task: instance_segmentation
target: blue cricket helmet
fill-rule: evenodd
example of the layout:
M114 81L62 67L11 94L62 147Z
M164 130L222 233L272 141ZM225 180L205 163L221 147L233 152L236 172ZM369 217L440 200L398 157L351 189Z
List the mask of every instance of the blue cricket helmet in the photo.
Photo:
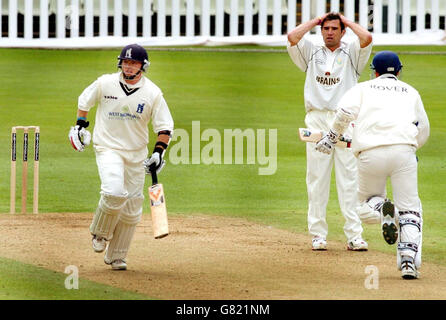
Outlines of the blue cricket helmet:
M137 44L132 44L125 46L118 57L119 62L118 63L118 68L122 68L122 61L125 60L132 60L141 62L142 64L141 70L145 72L150 64L146 50L141 46Z
M370 67L381 75L383 74L390 73L396 75L403 67L401 63L397 54L391 51L381 51L376 54L370 66Z

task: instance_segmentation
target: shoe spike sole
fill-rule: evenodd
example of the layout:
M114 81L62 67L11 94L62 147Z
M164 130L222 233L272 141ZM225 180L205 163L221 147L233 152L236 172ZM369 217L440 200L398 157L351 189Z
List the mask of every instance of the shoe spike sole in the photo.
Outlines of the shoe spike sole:
M393 221L389 223L384 223L382 226L382 230L383 236L386 242L391 245L395 243L398 239L398 229L394 222ZM390 202L386 201L383 206L382 211L384 219L388 219L387 216L390 216L391 220L395 218L395 210L394 205Z

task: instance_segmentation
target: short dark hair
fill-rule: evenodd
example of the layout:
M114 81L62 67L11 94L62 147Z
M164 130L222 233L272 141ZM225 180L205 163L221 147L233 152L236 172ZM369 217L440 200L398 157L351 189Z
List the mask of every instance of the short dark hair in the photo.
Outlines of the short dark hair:
M322 20L321 25L321 29L326 21L339 20L341 28L341 32L342 31L345 29L345 25L342 21L339 13L331 12Z

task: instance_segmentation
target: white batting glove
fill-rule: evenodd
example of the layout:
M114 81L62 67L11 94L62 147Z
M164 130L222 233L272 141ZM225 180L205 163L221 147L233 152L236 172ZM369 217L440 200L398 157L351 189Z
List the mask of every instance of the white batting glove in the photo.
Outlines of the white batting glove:
M315 149L320 152L330 155L335 145L338 140L339 135L330 130L316 145Z
M91 135L89 131L84 128L87 128L89 124L90 123L83 120L78 120L76 126L72 127L71 128L68 136L71 144L73 148L77 151L81 152L84 151L85 147L89 145L91 141Z
M143 163L144 169L145 167L146 174L151 174L152 169L156 170L157 175L161 171L165 164L165 159L164 161L162 155L163 154L158 151L154 151L150 158L144 160Z

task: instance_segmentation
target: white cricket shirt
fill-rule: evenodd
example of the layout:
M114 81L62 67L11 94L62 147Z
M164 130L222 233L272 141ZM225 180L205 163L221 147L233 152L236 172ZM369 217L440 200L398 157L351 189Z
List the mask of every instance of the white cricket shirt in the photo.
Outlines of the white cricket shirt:
M167 105L160 89L146 77L142 77L140 81L134 85L126 84L122 77L121 72L111 74L107 74L100 77L83 91L78 100L78 108L84 111L88 111L97 104L99 109L97 109L93 134L93 144L114 149L125 150L138 150L148 145L148 123L151 121L153 129L156 133L162 130L166 130L173 131L173 120Z
M355 119L352 140L352 151L357 155L362 151L379 146L387 145L404 144L412 145L418 148L425 144L429 136L429 121L420 96L417 90L408 84L399 80L394 75L386 74L372 80L360 83L348 91L341 99L338 106L351 113Z
M337 103L347 90L356 85L362 71L367 63L371 53L372 47L372 42L366 47L361 49L359 39L349 43L342 41L340 47L333 52L324 45L318 45L309 40L305 36L295 45L292 47L288 41L287 48L289 55L292 60L302 71L306 72L306 78L304 90L304 95L305 107L307 112L314 109L319 110L328 110L335 111Z

